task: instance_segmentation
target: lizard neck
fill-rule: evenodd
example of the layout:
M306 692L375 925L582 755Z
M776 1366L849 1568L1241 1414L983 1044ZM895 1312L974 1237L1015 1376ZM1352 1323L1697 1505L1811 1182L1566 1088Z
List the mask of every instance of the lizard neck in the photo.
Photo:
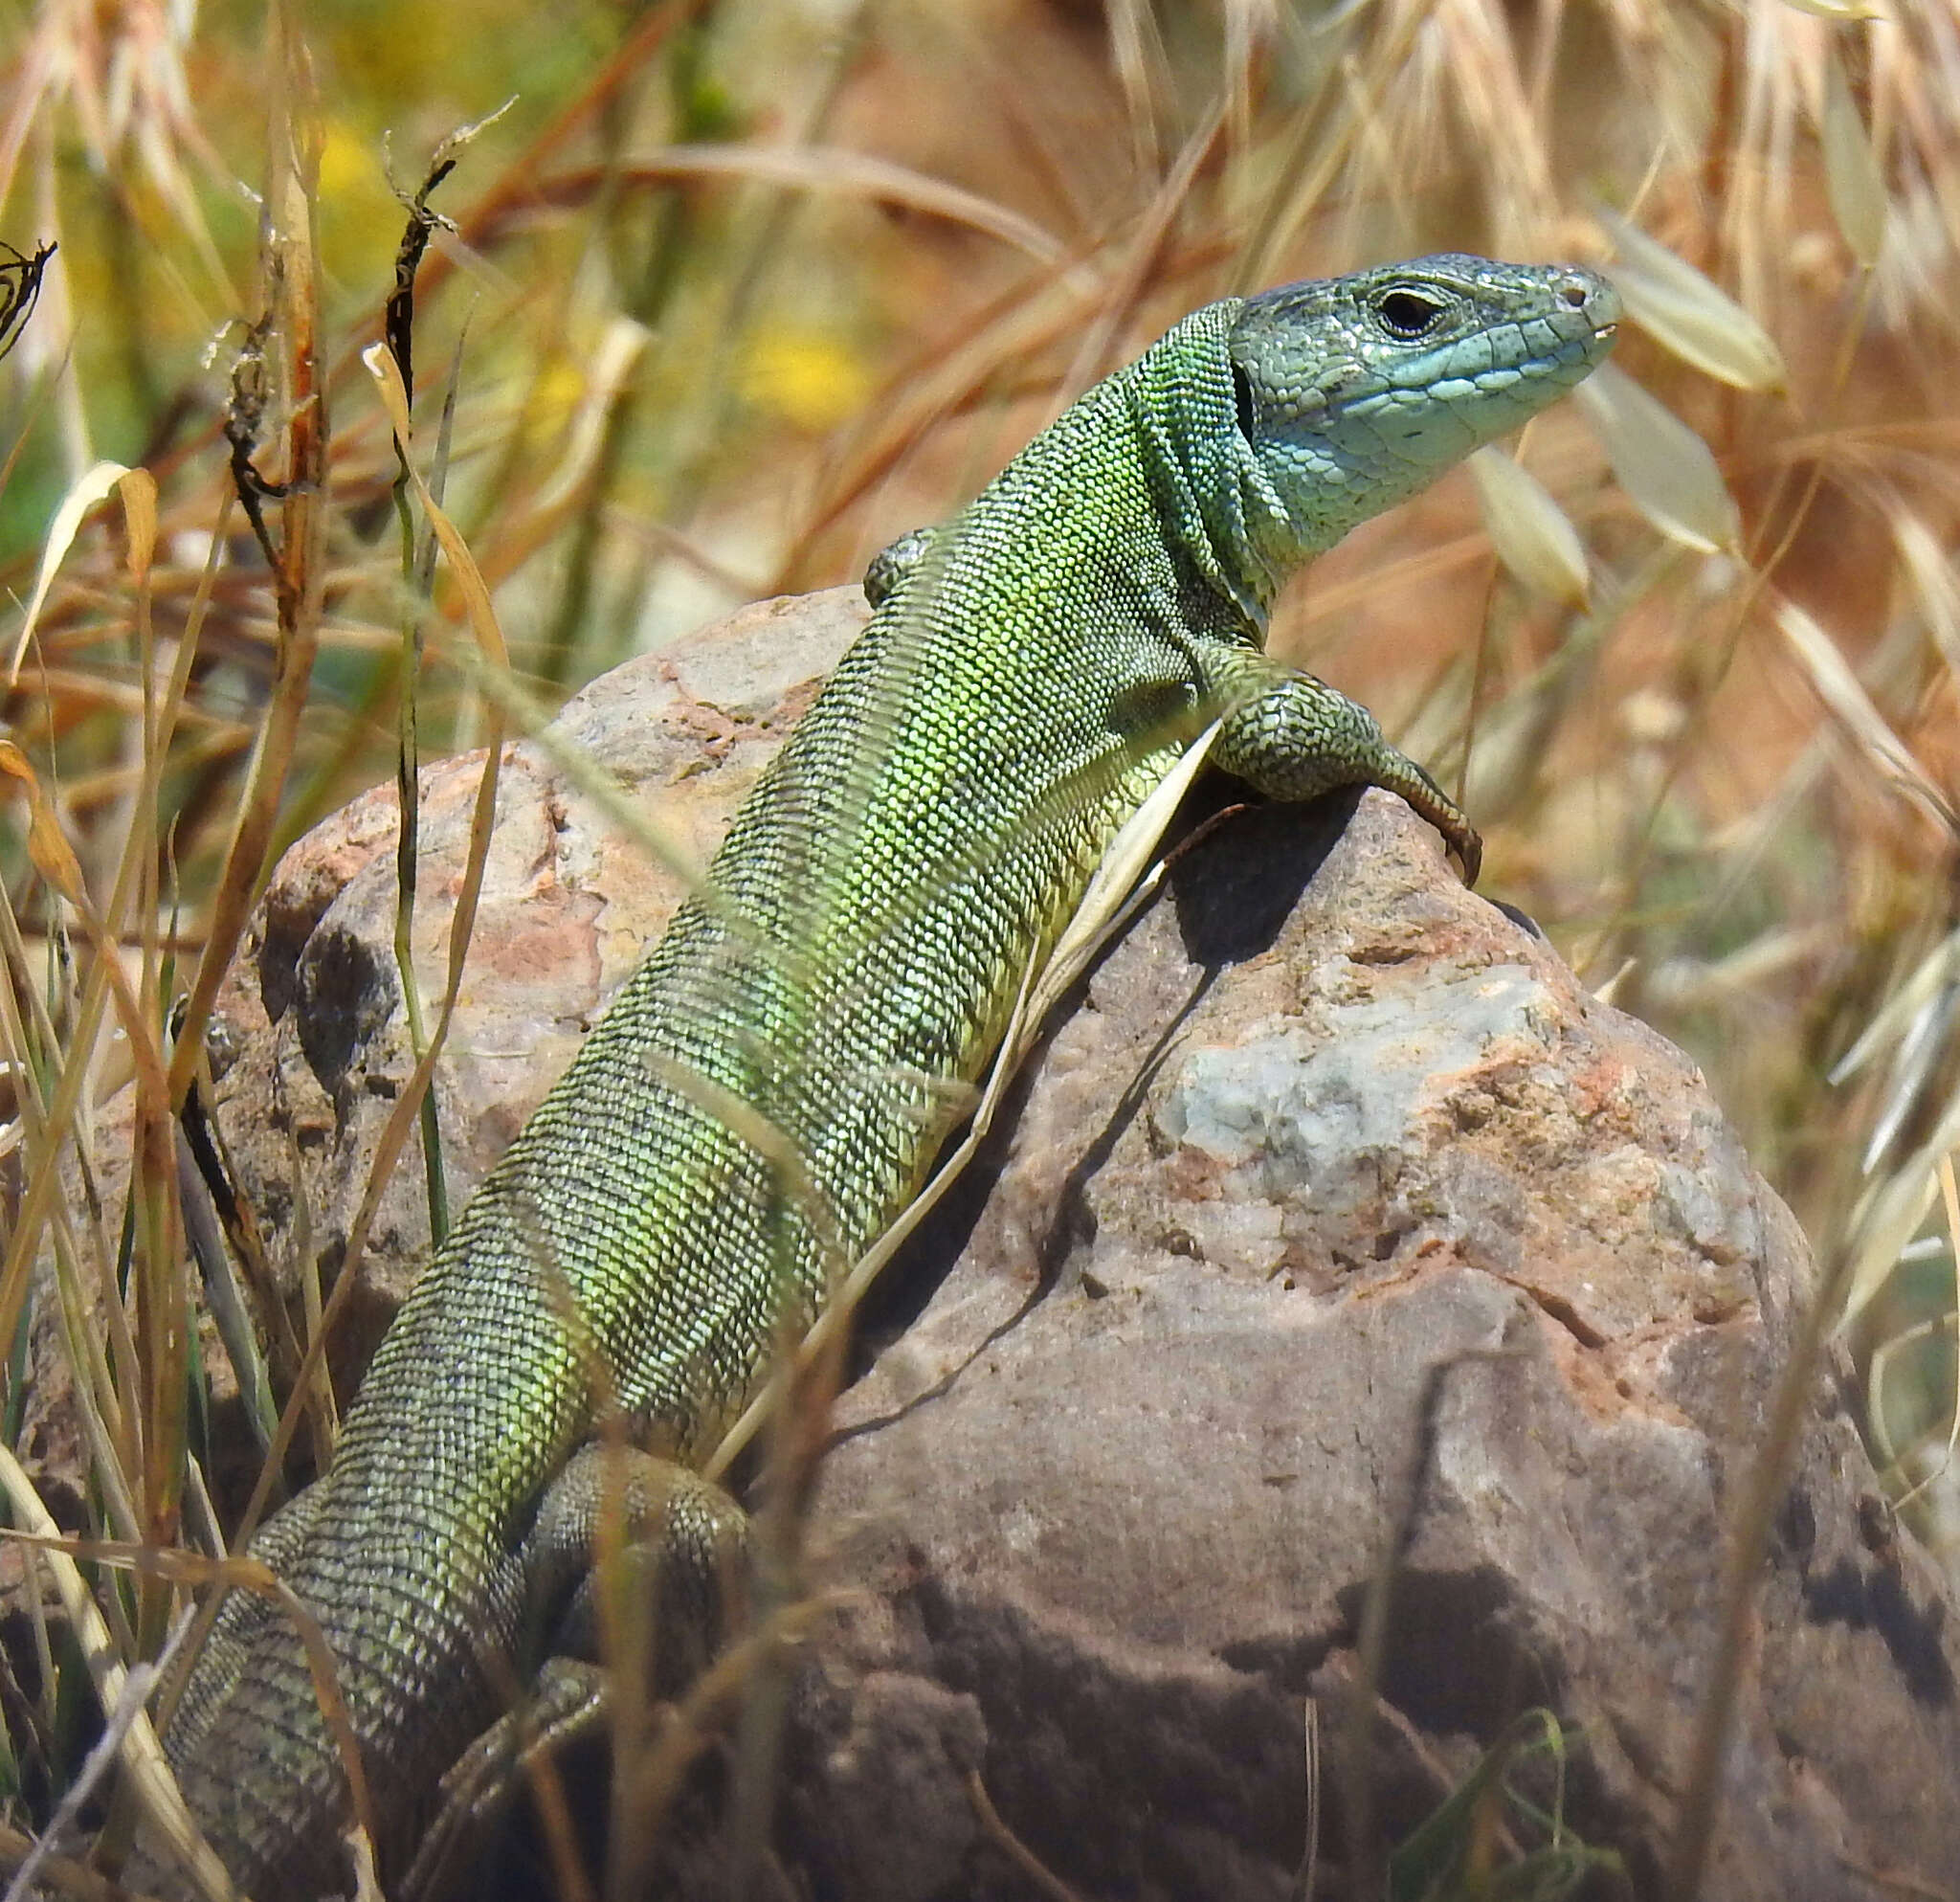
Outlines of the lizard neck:
M1239 426L1229 342L1243 301L1227 298L1188 316L1118 379L1167 548L1200 577L1228 612L1214 632L1262 648L1272 606L1284 583L1308 556L1338 538L1331 534L1307 537L1262 467Z

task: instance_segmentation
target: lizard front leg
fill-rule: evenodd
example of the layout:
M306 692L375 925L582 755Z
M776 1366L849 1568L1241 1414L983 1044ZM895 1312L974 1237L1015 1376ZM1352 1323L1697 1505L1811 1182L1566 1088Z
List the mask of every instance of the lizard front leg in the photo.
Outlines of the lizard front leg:
M1347 695L1256 650L1217 644L1207 648L1201 661L1208 693L1231 708L1210 756L1216 765L1274 799L1300 802L1349 785L1374 785L1396 794L1437 830L1461 864L1465 883L1474 884L1481 865L1481 839L1466 817L1425 769L1389 744L1373 715Z

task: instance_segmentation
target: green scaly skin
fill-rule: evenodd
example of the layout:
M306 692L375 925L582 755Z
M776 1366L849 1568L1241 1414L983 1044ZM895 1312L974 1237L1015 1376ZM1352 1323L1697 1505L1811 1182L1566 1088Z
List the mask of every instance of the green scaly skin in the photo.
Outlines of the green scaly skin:
M1298 565L1558 397L1606 354L1619 309L1612 289L1588 272L1442 257L1208 305L1087 393L953 521L873 571L883 604L740 812L710 874L718 903L688 902L439 1248L371 1364L328 1471L256 1546L314 1613L331 1647L374 1800L385 1879L405 1863L440 1775L504 1707L549 1619L528 1580L569 1573L557 1538L533 1530L595 1420L595 1364L647 1443L683 1461L701 1457L759 1386L786 1310L807 1321L826 1286L905 1205L1002 1034L1023 973L1073 908L1103 847L1196 731L1229 712L1214 759L1270 795L1297 799L1364 781L1394 790L1439 828L1474 877L1479 842L1461 813L1347 698L1262 655L1268 608ZM191 1808L239 1886L264 1900L346 1888L339 1837L347 1799L297 1641L262 1600L233 1594L166 1740ZM793 1146L807 1179L800 1191L712 1112L730 1097L753 1108ZM715 1512L701 1491L683 1494L680 1514L697 1532Z

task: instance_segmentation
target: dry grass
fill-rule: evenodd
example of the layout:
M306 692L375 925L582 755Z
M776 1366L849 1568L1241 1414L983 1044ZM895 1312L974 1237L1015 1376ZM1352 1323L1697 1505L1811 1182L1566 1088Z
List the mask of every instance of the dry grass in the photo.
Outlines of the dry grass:
M520 675L555 692L748 594L848 578L894 532L945 514L1078 389L1207 296L1431 247L1621 262L1637 316L1617 361L1638 389L1546 419L1524 453L1590 553L1589 604L1572 602L1570 545L1540 503L1459 478L1324 561L1286 612L1280 643L1377 706L1413 750L1455 771L1490 839L1485 884L1540 917L1587 978L1686 1045L1814 1241L1871 1393L1870 1434L1892 1491L1959 1570L1953 1151L1960 1142L1960 939L1952 817L1960 798L1960 6L1915 0L1875 23L1760 0L1707 12L1636 0L1509 10L1491 0L1385 0L1308 17L1249 0L1206 12L979 0L967 7L657 6L622 34L611 11L485 6L458 63L433 73L420 50L453 37L427 0L290 33L280 12L189 15L153 0L47 0L11 27L0 133L0 238L61 246L0 381L0 581L35 614L6 623L9 817L0 835L2 1340L13 1353L5 1419L17 1439L31 1264L50 1258L84 1428L90 1532L167 1544L212 1529L195 1473L172 1116L196 1077L198 1028L274 856L354 791L495 728L457 653L508 628ZM397 531L391 432L360 353L378 338L404 215L382 172L381 125L408 187L439 137L519 95L459 157L416 289L414 428L483 586L425 553L426 495ZM87 1160L98 1105L133 1076L140 1105L133 1205L69 1214L57 1175ZM42 1802L77 1773L52 1635L39 1709L7 1712L14 1786ZM153 1576L104 1601L125 1658L155 1654L171 1591ZM133 468L90 513L57 517L104 459ZM331 1434L331 1398L300 1375L317 1447ZM290 1340L272 1379L285 1397L308 1342ZM123 1286L100 1334L90 1289ZM1667 435L1642 390L1706 444Z

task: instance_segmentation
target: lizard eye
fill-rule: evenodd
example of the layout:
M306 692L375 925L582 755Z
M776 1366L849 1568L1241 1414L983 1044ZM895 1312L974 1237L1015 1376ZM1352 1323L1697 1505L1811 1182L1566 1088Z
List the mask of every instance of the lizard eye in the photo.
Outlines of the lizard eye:
M1231 367L1236 427L1243 437L1250 443L1254 439L1256 425L1256 408L1249 379L1244 369L1236 361Z
M1414 341L1432 330L1444 314L1444 306L1422 293L1404 288L1392 291L1382 298L1377 306L1377 313L1385 327L1400 341Z

